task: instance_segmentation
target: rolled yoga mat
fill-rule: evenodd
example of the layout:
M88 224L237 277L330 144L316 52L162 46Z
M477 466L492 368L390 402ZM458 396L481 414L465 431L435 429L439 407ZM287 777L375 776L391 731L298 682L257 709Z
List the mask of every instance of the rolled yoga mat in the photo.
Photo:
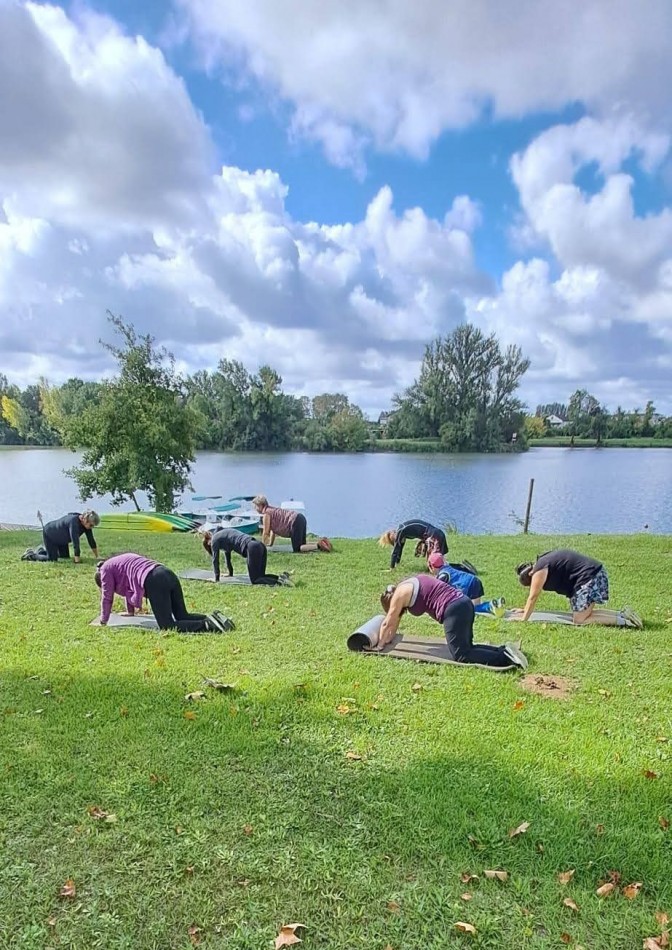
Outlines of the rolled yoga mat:
M444 639L433 637L421 637L409 635L398 635L381 651L374 650L377 643L384 615L377 615L358 628L348 639L347 644L349 650L356 652L365 652L370 655L386 656L422 662L448 664L460 666L478 667L495 672L502 672L516 668L515 663L505 667L494 667L481 664L467 664L458 662L451 658L448 646Z
M159 629L154 616L150 614L146 615L124 616L120 614L111 613L107 625L109 627L131 627L155 630ZM98 615L90 624L91 626L98 627L102 626Z
M216 582L212 571L198 568L194 568L181 571L178 576L183 579L196 580L224 584L243 585L252 586L248 575L244 574L240 574L231 576L221 574L219 582Z

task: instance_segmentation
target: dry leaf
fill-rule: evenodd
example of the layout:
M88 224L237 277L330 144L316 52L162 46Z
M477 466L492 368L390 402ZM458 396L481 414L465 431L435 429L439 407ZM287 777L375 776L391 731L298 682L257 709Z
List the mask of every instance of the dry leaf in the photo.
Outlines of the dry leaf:
M669 915L665 912L658 911L655 915L655 918L658 924L663 928L669 923Z
M69 878L66 881L59 891L59 896L63 898L73 899L76 895L76 887L73 879Z
M223 683L211 678L205 677L203 680L204 685L219 691L231 691L236 689L236 685L229 683Z
M354 761L362 761L362 756L352 751L348 751L345 755L346 759Z
M496 879L502 882L506 882L508 879L508 872L501 870L484 870L484 876L489 879Z
M524 822L516 828L509 830L508 834L510 838L515 837L526 832L530 826L530 822Z
M295 931L300 928L304 928L305 925L298 923L283 925L280 930L275 942L275 950L281 950L281 948L291 946L300 943L301 939L297 937Z
M560 872L557 876L558 882L564 885L568 883L573 877L575 873L574 869L564 872Z
M469 872L463 872L460 876L460 881L465 884L467 884L473 881L478 881L479 879L478 875L467 873Z
M352 710L351 707L346 704L341 704L336 707L337 712L342 715L346 715L353 711Z
M401 908L399 903L393 900L386 902L387 910L392 913L399 913Z
M473 899L473 896L470 892L466 892L460 895L460 896L463 901L469 901Z
M656 741L660 743L667 743L669 740L667 736L658 736L657 738L656 736Z
M608 878L614 885L619 885L621 881L621 875L619 871L613 870L607 871Z
M124 706L121 706L119 712L120 716L125 717L127 717L129 712L128 707Z
M642 886L642 882L634 882L622 888L622 893L625 898L629 900L633 900L637 897Z
M669 829L670 825L670 821L663 816L659 816L658 821L661 829L665 831Z
M196 691L186 694L184 698L187 701L195 701L200 700L205 698L205 693L202 691Z
M615 889L616 885L610 882L607 882L598 888L596 891L597 896L601 898L609 895Z
M202 928L194 924L188 928L188 934L190 938L191 943L195 946L199 944L201 939L199 935L202 933Z
M661 950L669 945L669 935L667 932L663 932L659 937L652 937L646 938L643 942L643 950Z
M578 913L579 909L575 902L570 898L565 898L563 901L563 905L574 911Z
M569 945L572 941L572 937L568 933L564 932L560 934L560 940L564 943Z
M474 934L477 932L475 927L468 923L459 921L454 924L455 928L461 932L465 933Z
M193 875L195 868L196 867L192 865L190 866L185 867L184 872L186 875L191 876Z
M413 692L419 692L423 690L423 686L421 683L417 682L413 684L411 688Z
M512 707L514 711L518 711L524 708L525 703L524 700L519 699L514 703Z
M605 828L606 827L602 824L597 824L595 828L595 831L596 835L600 836L604 834Z
M644 777L650 780L653 780L659 778L658 774L653 771L649 769L643 771L643 773Z
M183 713L184 718L188 720L192 721L196 719L196 715L194 711L185 710Z
M51 928L55 928L57 923L56 917L52 916L50 917L49 917L47 921L47 925Z
M248 836L252 835L253 831L253 826L250 824L245 824L243 827L243 831L246 836Z

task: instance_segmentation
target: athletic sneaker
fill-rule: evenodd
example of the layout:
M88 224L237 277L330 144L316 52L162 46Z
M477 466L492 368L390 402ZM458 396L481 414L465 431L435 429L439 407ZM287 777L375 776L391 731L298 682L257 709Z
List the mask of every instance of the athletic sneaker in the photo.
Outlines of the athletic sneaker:
M499 598L495 598L490 601L490 611L496 618L500 619L504 617L506 609L505 604L506 604L504 596Z
M235 629L235 625L232 619L223 614L218 610L214 610L213 614L221 624L224 631L230 631Z
M206 616L206 629L210 632L218 632L223 633L226 629L220 619L213 613Z
M517 666L523 670L528 669L528 662L527 658L517 643L510 642L505 644L504 651L506 656Z
M328 538L324 537L317 540L317 545L320 551L327 552L332 552L332 545Z
M288 587L293 587L294 585L290 577L288 572L282 572L278 577L278 585Z
M621 609L620 614L625 621L626 626L634 627L638 629L643 629L643 622L641 617L630 607L626 605Z

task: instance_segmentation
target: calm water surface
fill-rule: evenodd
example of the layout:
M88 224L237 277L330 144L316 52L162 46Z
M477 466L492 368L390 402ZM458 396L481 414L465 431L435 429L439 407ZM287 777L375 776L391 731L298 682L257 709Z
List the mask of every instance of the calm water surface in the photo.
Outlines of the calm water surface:
M274 504L293 497L305 501L310 531L334 536L369 537L407 517L419 516L440 525L452 520L461 533L516 533L521 530L512 514L524 515L529 479L535 477L531 530L542 533L627 533L645 529L658 533L672 533L672 449L591 449L539 448L520 455L474 455L372 454L350 455L199 453L192 477L195 493L230 496L264 492ZM62 471L76 463L78 456L61 449L0 450L0 522L35 524L38 507L46 520L82 506L73 483ZM100 511L115 510L105 497L91 503Z

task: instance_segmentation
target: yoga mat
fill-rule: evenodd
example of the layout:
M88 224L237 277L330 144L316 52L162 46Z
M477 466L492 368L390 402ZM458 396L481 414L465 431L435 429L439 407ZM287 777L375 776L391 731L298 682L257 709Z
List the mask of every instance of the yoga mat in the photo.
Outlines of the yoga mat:
M134 627L154 630L158 630L158 626L153 615L136 615L131 617L118 614L112 613L109 618L107 625L109 627ZM90 623L91 626L101 627L99 616Z
M502 672L516 668L515 663L505 667L494 667L481 664L468 664L457 662L451 658L448 646L444 640L437 637L421 637L410 635L398 635L381 651L373 650L377 642L384 615L378 615L364 624L347 639L348 649L357 652L364 652L368 655L387 656L420 662L448 664L460 666L478 667L495 672Z
M534 611L527 622L542 622L573 625L572 613L568 612ZM506 610L504 616L499 618L492 614L488 613L476 613L476 617L482 617L493 620L497 619L514 622L522 622L519 617L513 616L513 610Z
M311 553L320 553L318 549L314 551L302 552L294 552L291 544L275 544L277 545L268 546L267 550L269 554L275 553L292 554L296 553L300 554Z
M216 583L213 572L205 569L194 568L185 570L179 573L179 577L183 579L206 581L207 582ZM246 585L251 586L249 576L245 574L241 574L230 576L222 574L219 581L220 584Z

